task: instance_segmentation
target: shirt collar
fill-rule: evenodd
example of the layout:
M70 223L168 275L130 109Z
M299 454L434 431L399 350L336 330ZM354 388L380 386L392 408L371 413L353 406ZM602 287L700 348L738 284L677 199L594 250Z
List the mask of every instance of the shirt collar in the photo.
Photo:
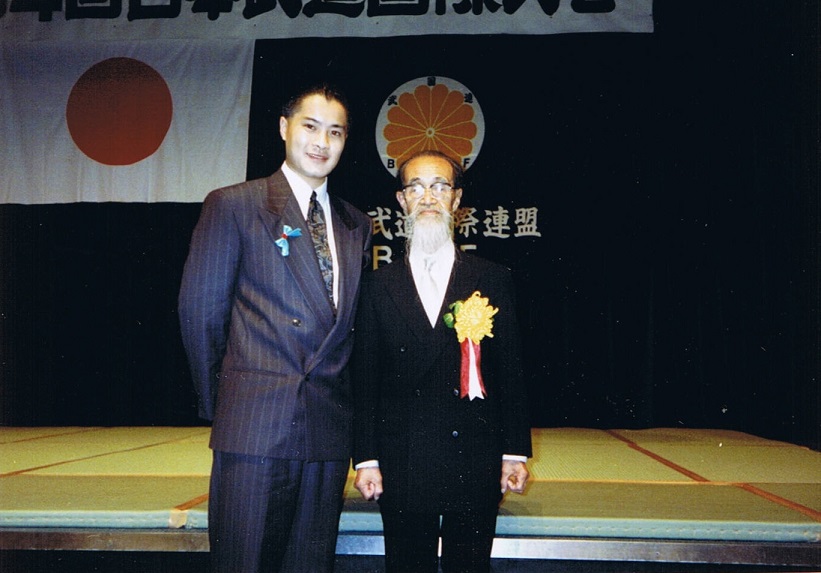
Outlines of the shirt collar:
M437 266L441 266L445 268L450 268L455 259L455 245L451 242L445 242L442 246L433 253L429 254L421 251L416 252L412 250L409 254L409 260L412 266L416 267L417 265L424 266L424 260L432 257L436 260Z
M320 186L314 189L291 168L287 164L287 162L283 162L281 169L289 184L304 216L307 216L311 194L316 191L317 195L317 199L327 214L329 205L329 195L327 189L328 180L326 178Z

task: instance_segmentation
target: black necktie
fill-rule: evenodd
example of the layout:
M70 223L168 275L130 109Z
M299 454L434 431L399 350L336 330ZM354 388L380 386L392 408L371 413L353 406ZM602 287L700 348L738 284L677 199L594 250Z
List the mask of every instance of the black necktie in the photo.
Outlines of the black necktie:
M323 210L321 206L318 202L316 192L313 192L310 199L308 215L307 221L313 241L319 265L325 284L331 304L335 307L333 295L333 264L328 240L327 231Z

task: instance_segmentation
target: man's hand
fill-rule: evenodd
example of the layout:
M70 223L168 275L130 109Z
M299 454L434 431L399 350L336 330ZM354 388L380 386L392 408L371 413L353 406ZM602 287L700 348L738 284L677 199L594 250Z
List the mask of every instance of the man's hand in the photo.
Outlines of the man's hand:
M525 463L518 461L514 461L504 460L502 464L501 485L501 490L503 494L509 490L519 494L523 493L529 474Z
M383 492L382 479L381 470L377 467L370 467L357 470L355 478L354 486L366 500L378 500Z

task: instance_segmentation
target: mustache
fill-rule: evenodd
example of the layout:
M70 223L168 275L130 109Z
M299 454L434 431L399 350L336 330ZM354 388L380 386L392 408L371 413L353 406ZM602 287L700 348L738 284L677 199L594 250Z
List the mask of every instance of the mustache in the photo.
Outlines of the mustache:
M412 211L406 218L405 225L406 239L408 243L408 253L417 249L430 254L447 242L453 240L453 216L450 211L437 205L427 205L423 207L416 205ZM418 217L422 211L427 211L423 217ZM436 214L429 212L433 210Z
M422 213L424 211L430 212L432 211L447 219L451 219L452 215L445 209L438 205L422 205L421 203L417 203L412 210L406 217L415 221Z

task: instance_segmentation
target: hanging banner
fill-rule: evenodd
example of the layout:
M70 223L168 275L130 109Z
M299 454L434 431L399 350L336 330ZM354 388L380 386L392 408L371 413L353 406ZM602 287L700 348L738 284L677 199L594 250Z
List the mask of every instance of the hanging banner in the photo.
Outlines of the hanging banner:
M652 0L454 0L240 0L0 0L0 41L96 40L203 39L232 38L255 39L273 39L307 37L380 37L461 34L540 34L610 32L648 33L653 31Z
M204 42L75 43L69 47L47 43L0 44L0 98L5 110L0 116L0 140L11 143L0 154L0 203L28 204L113 201L128 202L201 201L205 191L244 179L247 159L247 140L254 41Z

